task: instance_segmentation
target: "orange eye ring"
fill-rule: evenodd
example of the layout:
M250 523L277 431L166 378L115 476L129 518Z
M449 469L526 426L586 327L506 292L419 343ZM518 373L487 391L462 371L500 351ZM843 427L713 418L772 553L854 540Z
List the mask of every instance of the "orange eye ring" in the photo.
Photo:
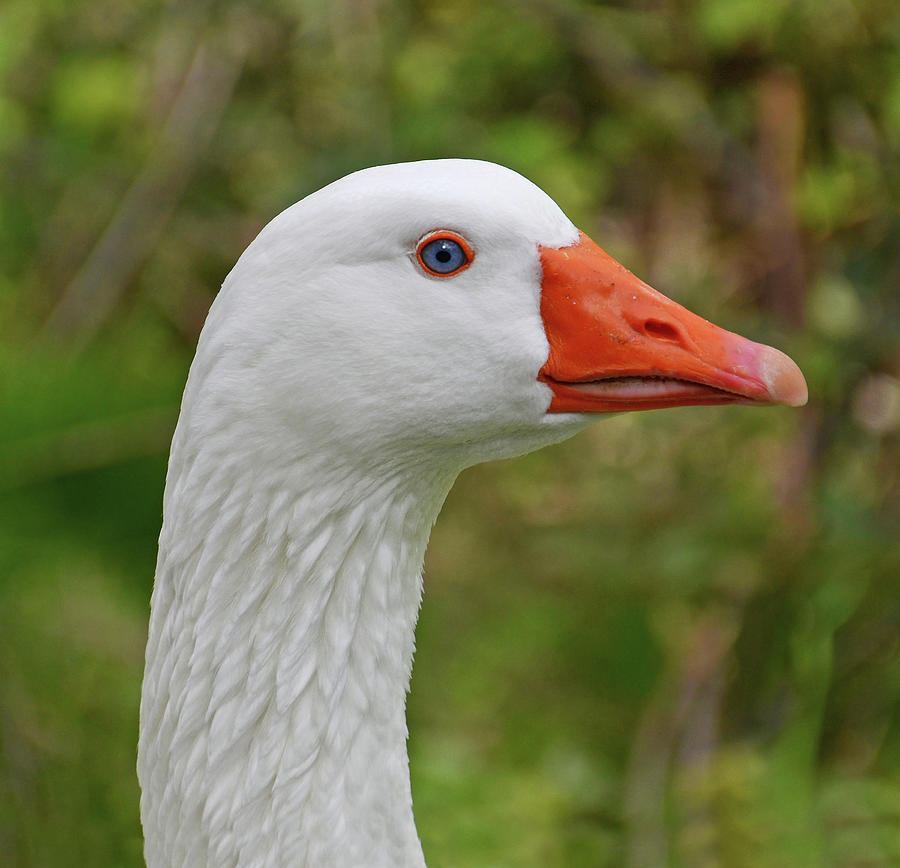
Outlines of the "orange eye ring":
M434 277L443 278L455 276L469 267L474 259L475 254L467 240L454 231L441 229L426 234L418 243L416 249L416 258L419 265L426 273Z

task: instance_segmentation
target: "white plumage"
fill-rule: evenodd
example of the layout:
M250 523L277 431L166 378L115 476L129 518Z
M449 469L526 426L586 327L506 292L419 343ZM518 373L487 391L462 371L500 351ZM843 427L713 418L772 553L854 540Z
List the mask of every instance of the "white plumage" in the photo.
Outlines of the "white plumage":
M242 255L211 309L188 380L169 464L142 699L138 769L149 868L284 866L304 868L422 868L424 861L413 820L406 748L405 707L422 586L421 567L430 529L457 473L472 463L521 453L564 438L592 421L585 413L548 412L554 391L538 377L551 349L541 310L541 249L566 249L580 241L578 231L549 197L517 174L490 163L451 160L378 167L349 176L308 197L274 219ZM446 279L426 273L415 259L421 237L439 228L463 235L475 253L470 267ZM764 400L800 403L777 382L787 369L770 354L762 376Z

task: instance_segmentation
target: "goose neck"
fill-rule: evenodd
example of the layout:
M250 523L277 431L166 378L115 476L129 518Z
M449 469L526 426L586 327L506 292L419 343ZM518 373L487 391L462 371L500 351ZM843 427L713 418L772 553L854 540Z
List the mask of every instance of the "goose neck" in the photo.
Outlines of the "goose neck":
M425 868L412 814L406 745L405 700L411 670L415 628L422 591L421 569L428 533L453 479L437 475L415 486L404 480L343 479L340 485L290 485L289 476L234 475L229 479L177 477L171 469L151 615L143 698L139 763L148 866L261 865Z

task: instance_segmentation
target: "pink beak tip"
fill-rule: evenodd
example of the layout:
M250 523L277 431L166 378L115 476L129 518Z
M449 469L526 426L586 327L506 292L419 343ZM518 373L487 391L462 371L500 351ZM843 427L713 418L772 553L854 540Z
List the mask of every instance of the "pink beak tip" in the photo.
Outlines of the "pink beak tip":
M773 403L796 407L804 406L808 400L808 388L803 374L795 362L784 353L771 347L765 347L760 360L763 377L766 383L770 397Z

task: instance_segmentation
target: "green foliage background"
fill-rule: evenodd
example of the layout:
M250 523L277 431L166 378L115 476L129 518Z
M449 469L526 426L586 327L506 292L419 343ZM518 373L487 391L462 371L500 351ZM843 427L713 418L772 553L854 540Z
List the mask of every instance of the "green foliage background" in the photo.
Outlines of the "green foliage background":
M198 329L219 284L248 240L282 207L352 169L382 162L451 155L487 158L510 165L546 188L581 227L640 276L710 319L791 352L807 373L812 397L804 411L699 408L617 417L552 450L464 473L449 500L430 547L409 717L416 814L432 866L672 866L873 868L900 864L900 195L900 12L894 0L536 0L502 3L473 0L291 0L214 2L4 0L0 10L0 860L3 866L122 866L142 864L134 760L142 656L168 443Z

